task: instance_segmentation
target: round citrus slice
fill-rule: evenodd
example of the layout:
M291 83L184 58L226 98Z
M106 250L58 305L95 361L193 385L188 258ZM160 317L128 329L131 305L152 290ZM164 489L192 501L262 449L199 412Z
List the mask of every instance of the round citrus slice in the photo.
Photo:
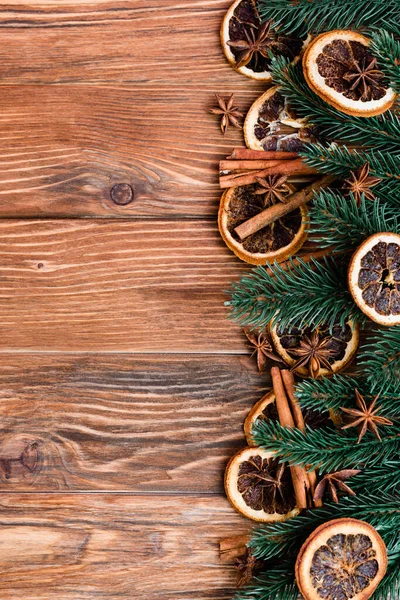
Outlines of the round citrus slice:
M304 600L368 600L371 596L386 573L387 565L387 553L385 545L379 534L372 526L365 522L349 518L331 520L317 528L304 543L297 558L295 570L297 584Z
M227 246L240 258L244 261L256 265L261 265L271 262L285 260L299 250L307 238L307 209L303 206L295 210L241 241L235 232L235 228L268 207L265 202L267 195L262 195L257 184L228 188L222 196L218 215L218 224L220 233ZM293 193L294 188L285 182L286 194ZM269 183L276 183L280 185L278 179L274 180L271 177ZM274 199L269 198L267 202L275 203Z
M269 89L255 101L248 112L243 126L245 141L248 148L256 150L279 151L297 152L301 150L306 142L316 141L315 133L313 129L307 125L304 119L297 119L295 115L276 86Z
M315 328L306 327L302 328L294 327L287 329L277 324L271 328L271 337L277 352L289 366L293 367L298 376L319 378L329 376L344 369L353 359L357 350L359 342L359 327L350 319L345 325L335 324L332 329L327 325L323 324Z
M258 419L263 420L279 421L274 392L269 392L254 405L245 420L244 425L244 431L247 443L249 447L256 447L257 445L252 434L253 426ZM330 425L332 425L332 414L327 415L318 411L305 410L303 413L305 423L313 429L316 429Z
M273 454L260 448L245 448L236 454L230 461L225 472L225 488L228 499L236 510L243 515L255 521L266 522L281 521L296 516L299 512L297 507L289 468L284 464L280 464Z
M370 319L379 324L388 326L400 324L400 235L387 232L375 234L366 239L354 254L350 263L348 275L349 288L354 300L359 307Z
M309 45L303 56L303 68L305 77L309 87L329 104L346 114L357 116L368 117L381 114L390 108L396 99L396 95L386 82L384 75L368 47L370 42L368 38L354 31L340 30L335 30L318 35Z
M279 35L271 26L270 22L262 23L258 13L256 0L236 0L228 10L223 20L220 33L223 50L227 59L234 68L241 73L254 79L268 81L272 78L269 70L271 60L269 54L271 52L276 55L284 56L292 61L299 56L303 46L303 41L296 38Z

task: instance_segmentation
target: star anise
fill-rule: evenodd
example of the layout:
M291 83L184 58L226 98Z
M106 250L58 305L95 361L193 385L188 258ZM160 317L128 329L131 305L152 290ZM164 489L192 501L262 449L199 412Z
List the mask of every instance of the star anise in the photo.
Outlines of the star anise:
M244 332L253 350L252 356L256 355L257 361L257 365L259 372L264 372L267 365L267 359L269 359L278 362L283 362L281 358L274 353L273 345L269 336L264 331L257 334L247 329L243 329Z
M236 67L239 68L243 67L249 64L254 56L257 63L258 54L269 59L269 50L273 46L282 51L285 46L282 41L278 41L271 29L271 22L267 21L259 26L259 28L252 27L244 30L245 32L246 39L227 42L229 46L235 50L239 51L236 60Z
M263 567L264 561L260 559L256 559L250 548L247 548L246 554L241 557L236 559L235 567L239 572L239 577L237 583L237 587L239 588L245 585L250 582L254 575Z
M344 481L360 473L360 470L352 469L348 469L325 475L316 488L313 497L314 501L322 500L327 490L335 503L339 502L338 496L336 488L355 497L355 493Z
M267 207L273 204L277 201L286 202L287 196L292 193L292 189L287 183L287 176L269 176L266 178L257 177L257 181L260 187L257 188L254 192L255 195L264 196L263 201L264 207Z
M218 103L218 108L210 109L209 113L221 116L221 122L220 124L222 133L225 134L228 129L230 124L239 129L242 129L242 127L238 120L245 115L234 105L234 94L232 94L227 98L225 98L220 95L216 93L215 95Z
M373 94L373 88L379 87L384 77L383 72L377 68L377 61L374 57L368 64L369 57L363 57L362 61L354 59L350 64L349 71L342 77L348 82L352 84L349 90L357 90L362 93L360 97L361 100L368 101L374 99Z
M358 409L350 409L341 407L341 411L349 415L354 419L349 423L341 428L343 429L347 429L351 427L356 427L361 426L357 443L359 443L367 431L368 430L377 437L377 439L381 441L381 437L377 425L386 426L393 425L393 422L386 418L378 415L382 407L375 408L379 395L379 394L375 397L371 404L367 407L365 400L356 388L355 393Z
M344 189L353 193L356 203L359 207L361 203L362 193L368 200L374 200L375 196L371 189L373 187L377 185L381 180L380 178L369 175L369 164L367 163L350 174L350 178L344 181Z
M322 366L331 371L333 370L328 359L334 355L334 350L328 347L329 342L332 341L330 337L321 338L317 331L313 331L310 337L305 335L301 338L299 347L287 349L288 354L289 353L299 358L291 370L293 371L303 367L307 367L312 378L315 379L319 374L321 367Z

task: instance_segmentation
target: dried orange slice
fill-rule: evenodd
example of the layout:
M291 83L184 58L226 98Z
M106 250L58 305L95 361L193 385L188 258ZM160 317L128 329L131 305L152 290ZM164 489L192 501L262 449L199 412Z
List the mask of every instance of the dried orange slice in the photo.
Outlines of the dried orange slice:
M236 227L265 209L262 196L257 194L258 188L257 184L240 186L227 189L222 196L218 216L218 224L220 233L227 246L240 258L244 261L256 265L263 265L269 262L285 260L299 250L307 238L307 209L303 206L260 230L241 241L234 231Z
M243 127L246 147L256 150L279 151L297 152L301 150L306 142L316 141L314 129L307 125L305 119L297 119L295 114L289 107L285 99L279 91L279 87L275 86L269 89L255 101L248 112Z
M255 521L266 522L281 521L296 516L299 512L297 507L289 468L284 464L280 464L277 458L271 453L260 448L245 448L236 454L230 461L225 472L225 488L228 499L236 510L243 515Z
M326 361L330 364L325 366L321 362L318 366L317 373L310 373L311 361L295 370L296 374L305 377L315 376L319 378L329 376L344 369L354 359L359 343L359 327L350 319L343 328L339 323L333 326L332 331L328 325L323 324L315 328L306 327L302 328L295 327L289 328L283 328L277 324L271 328L271 337L277 352L289 366L294 367L303 357L295 350L301 348L301 342L313 342L313 336L317 334L323 351L327 350ZM318 360L318 348L315 356Z
M254 405L244 422L244 431L247 443L249 447L257 447L252 434L252 427L258 419L265 420L270 420L278 421L278 413L276 408L274 392L269 392ZM324 427L328 425L332 425L332 421L335 422L335 414L332 412L329 417L326 415L317 411L306 410L303 414L305 423L313 429Z
M379 534L372 526L365 522L349 518L343 518L330 521L317 528L304 543L297 558L295 571L297 584L304 600L368 600L371 596L386 573L387 565L387 553L385 545Z
M310 88L327 102L345 114L364 117L368 117L381 114L390 108L396 99L396 95L386 82L382 71L368 48L370 40L356 31L336 30L318 35L309 45L303 56L303 69L306 80Z
M256 0L236 0L228 10L223 20L220 33L223 50L227 59L234 68L241 73L254 79L268 81L272 78L269 71L270 63L269 52L287 57L292 61L299 56L303 46L303 41L296 38L279 35L271 26L270 22L262 23L258 13Z
M354 300L361 310L374 322L387 326L400 324L400 235L388 232L374 234L366 239L361 246L357 249L350 262L348 276L349 288Z

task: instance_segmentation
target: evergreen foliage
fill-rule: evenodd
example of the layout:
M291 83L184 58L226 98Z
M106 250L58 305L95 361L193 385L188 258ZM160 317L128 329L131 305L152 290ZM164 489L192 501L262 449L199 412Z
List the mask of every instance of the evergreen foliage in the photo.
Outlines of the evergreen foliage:
M258 0L259 13L263 20L271 20L283 32L305 37L309 32L317 33L337 29L346 29L351 28L358 29L370 26L392 28L397 20L400 8L398 0L356 0L295 0Z
M398 94L400 91L400 42L393 34L386 30L383 29L376 32L372 32L371 36L372 40L370 47L372 51L375 55L384 69L390 84ZM397 9L400 13L400 4Z

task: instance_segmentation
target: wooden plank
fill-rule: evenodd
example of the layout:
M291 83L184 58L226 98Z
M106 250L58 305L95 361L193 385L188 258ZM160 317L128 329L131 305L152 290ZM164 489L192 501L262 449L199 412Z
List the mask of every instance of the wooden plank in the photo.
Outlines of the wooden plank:
M195 221L184 222L83 220L49 221L13 221L0 221L0 313L1 327L0 350L176 352L243 352L243 342L239 328L227 319L228 310L223 306L228 296L223 292L247 269L223 244L214 224Z
M230 600L234 592L235 575L232 567L221 564L218 555L218 541L234 532L240 534L248 531L250 522L235 514L224 498L181 498L120 495L38 494L0 495L1 519L0 550L0 564L2 575L0 582L0 598L7 600L14 598L73 600L108 598L126 598L138 600L166 600L178 598L184 600Z
M215 102L214 91L226 94L237 89L237 104L246 111L258 93L247 79L236 74L229 88L223 82L206 83L199 72L191 86L184 83L187 75L177 73L174 87L170 82L139 85L9 85L0 96L0 217L82 217L91 216L114 217L192 217L215 218L221 194L217 182L218 160L225 157L235 145L243 144L242 132L231 127L225 138L221 135L218 119L207 111ZM120 183L131 185L134 196L129 204L121 206L111 200L111 188ZM233 70L226 64L226 69L229 73Z
M247 356L168 355L60 355L56 354L28 355L2 354L0 358L0 418L2 433L0 443L0 491L111 490L115 491L205 493L223 493L223 474L227 461L239 449L245 446L243 422L249 410L269 387L269 377L257 373L254 359Z

